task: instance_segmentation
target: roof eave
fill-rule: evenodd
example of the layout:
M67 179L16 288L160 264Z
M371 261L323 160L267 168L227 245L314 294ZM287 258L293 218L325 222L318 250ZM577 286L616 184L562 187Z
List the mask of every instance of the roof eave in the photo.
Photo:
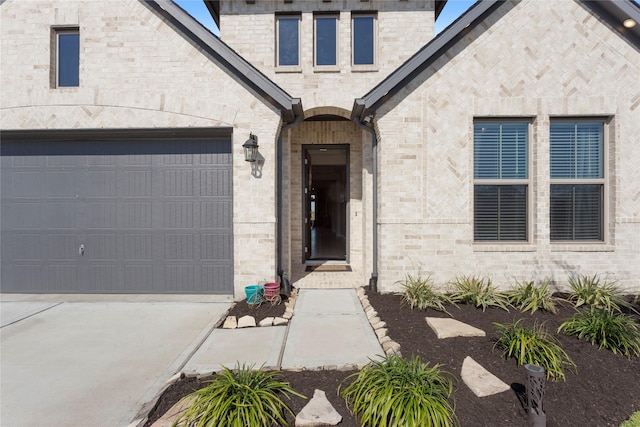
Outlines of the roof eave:
M466 35L490 13L503 3L499 0L487 0L477 2L466 12L444 30L435 38L420 50L395 71L363 97L361 98L366 111L374 110L402 88L406 82L410 81L450 47Z
M294 105L300 104L300 100L292 97L248 62L171 0L151 0L143 2L178 29L182 34L193 42L214 58L232 74L258 93L264 100L279 110L284 120L288 122L295 117Z

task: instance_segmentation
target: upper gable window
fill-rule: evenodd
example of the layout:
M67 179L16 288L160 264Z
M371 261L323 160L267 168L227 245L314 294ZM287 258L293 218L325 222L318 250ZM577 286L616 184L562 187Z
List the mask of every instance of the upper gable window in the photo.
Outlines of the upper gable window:
M375 65L375 29L376 19L374 15L352 15L352 61L353 65Z
M315 42L314 63L315 66L337 66L337 39L338 18L335 16L320 15L314 17Z
M282 67L300 66L300 16L295 16L285 15L283 16L278 16L276 21L277 29L277 66Z
M79 57L80 53L79 32L78 28L65 28L63 29L53 29L55 56L54 54L55 62L51 69L55 70L55 76L54 87L79 87Z

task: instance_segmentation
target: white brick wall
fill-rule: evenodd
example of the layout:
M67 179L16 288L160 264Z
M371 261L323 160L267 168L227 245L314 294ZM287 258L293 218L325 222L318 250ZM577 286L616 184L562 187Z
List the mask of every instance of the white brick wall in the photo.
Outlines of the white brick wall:
M407 272L429 274L441 285L463 273L491 276L496 284L506 287L515 279L528 280L549 276L560 286L565 286L569 275L601 273L636 293L640 288L640 174L637 166L640 156L640 78L640 56L636 50L577 2L558 1L547 7L526 1L521 3L511 3L489 19L494 25L476 28L444 58L439 59L377 113L377 124L380 131L380 227L380 288L385 291L395 290L394 282ZM552 244L549 240L549 123L551 117L579 117L583 116L611 117L609 152L609 241L602 244ZM524 117L533 119L531 186L533 194L532 241L521 244L477 244L473 242L473 123L475 117Z
M305 110L328 106L351 110L354 99L362 96L434 37L434 2L430 0L372 0L365 2L358 0L336 0L329 2L318 0L299 0L286 4L281 1L257 1L253 4L235 0L222 0L221 5L221 39L293 96L302 98ZM377 11L377 64L373 71L351 71L351 12L356 11ZM300 37L301 52L300 59L300 72L277 72L275 68L276 45L275 34L275 11L280 12L293 12L301 14ZM314 32L313 13L322 11L339 12L338 51L339 72L316 71L313 66Z
M233 126L233 155L235 293L237 298L244 297L244 286L265 278L273 281L275 272L275 142L280 123L279 113L239 84L209 58L166 24L144 5L136 0L88 1L29 1L7 0L0 7L1 20L0 127L4 129L51 129ZM80 31L80 88L50 88L50 32L53 25L76 25ZM244 161L242 146L251 131L259 136L260 153L265 159L261 178L252 178L250 165Z

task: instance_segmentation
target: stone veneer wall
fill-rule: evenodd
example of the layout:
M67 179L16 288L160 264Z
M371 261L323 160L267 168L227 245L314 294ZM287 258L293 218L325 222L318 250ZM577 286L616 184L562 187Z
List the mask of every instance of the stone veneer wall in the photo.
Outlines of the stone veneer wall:
M286 4L281 0L258 1L251 3L239 0L222 0L220 23L221 39L293 96L302 98L305 109L327 106L333 106L351 110L354 99L362 96L434 37L434 0L334 0L329 2L318 0L296 0ZM353 71L351 65L351 11L377 11L377 64L370 71ZM338 47L338 71L314 71L313 61L314 41L314 28L313 13L323 11L339 12ZM301 13L300 36L300 68L294 72L276 70L275 64L276 50L275 27L275 11Z
M279 113L237 82L199 49L191 44L142 3L135 0L87 1L28 1L8 0L0 5L1 22L0 129L63 129L208 127L233 126L234 260L235 298L244 298L244 286L264 278L275 279L275 176L276 172L275 143L280 124ZM80 86L76 88L50 88L50 39L52 26L77 26L80 33ZM266 159L260 179L252 177L250 165L245 162L241 146L248 137L250 131L259 136L260 154Z
M529 280L551 277L558 286L565 286L571 274L603 274L635 294L640 291L640 146L640 55L636 49L577 2L560 0L542 8L536 1L509 2L492 15L487 23L477 27L443 57L430 66L415 80L378 111L376 121L380 136L379 226L380 289L387 292L397 289L395 281L404 277L405 272L429 274L442 285L460 274L476 274L493 278L494 283L504 287L512 284L514 279ZM549 124L551 117L606 117L611 119L607 127L609 160L607 182L609 204L606 243L551 244L549 236ZM521 117L532 120L530 186L532 194L531 241L520 244L481 244L473 242L473 121L477 118Z

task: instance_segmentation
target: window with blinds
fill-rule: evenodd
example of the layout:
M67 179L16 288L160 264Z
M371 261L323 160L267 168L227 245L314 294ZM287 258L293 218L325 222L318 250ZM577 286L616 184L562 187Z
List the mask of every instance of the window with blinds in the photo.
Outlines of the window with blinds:
M551 173L550 202L550 240L555 241L603 241L604 183L604 124L600 121L552 121L550 128L550 169Z
M527 241L527 220L529 177L528 171L529 159L528 122L505 122L479 121L474 123L474 241Z

